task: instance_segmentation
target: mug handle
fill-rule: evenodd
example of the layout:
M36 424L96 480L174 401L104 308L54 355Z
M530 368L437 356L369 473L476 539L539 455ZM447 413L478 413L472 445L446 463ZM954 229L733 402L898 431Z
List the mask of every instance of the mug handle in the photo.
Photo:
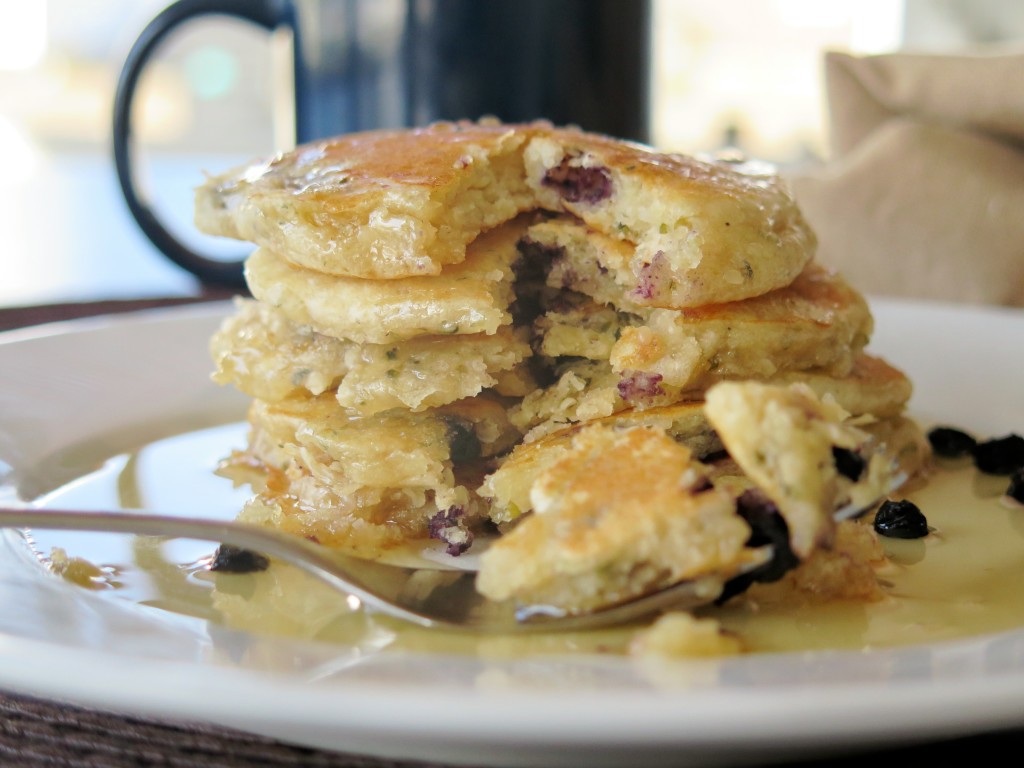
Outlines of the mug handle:
M207 15L226 15L249 21L271 31L285 19L282 0L178 0L166 8L145 27L129 51L122 69L115 92L113 123L113 153L119 183L131 214L150 241L175 263L200 278L204 283L237 288L244 287L243 260L229 261L201 255L182 243L161 223L137 185L131 161L132 139L131 111L139 77L161 42L169 33L188 20Z

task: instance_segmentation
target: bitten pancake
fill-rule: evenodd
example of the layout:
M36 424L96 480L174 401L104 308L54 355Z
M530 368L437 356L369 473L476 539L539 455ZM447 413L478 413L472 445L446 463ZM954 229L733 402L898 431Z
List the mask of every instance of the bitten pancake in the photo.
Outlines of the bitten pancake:
M513 264L519 257L516 243L522 231L520 222L511 222L481 236L471 246L465 261L448 267L441 275L380 281L332 276L293 266L280 256L259 248L246 260L246 279L255 298L278 309L293 322L303 324L322 334L361 343L387 344L424 335L459 335L496 332L499 326L512 323L508 309L513 299Z
M894 457L872 450L870 436L847 421L849 414L833 402L820 400L811 389L802 384L775 386L752 382L722 382L707 391L704 412L732 459L775 503L788 524L792 551L803 560L817 548L831 546L835 533L834 511L848 503L868 504L891 491L895 470Z
M686 310L645 309L634 315L583 301L562 301L535 323L542 335L540 350L548 356L566 355L611 360L612 370L625 377L639 372L657 378L661 388L679 394L704 389L717 380L743 378L767 379L785 371L814 369L843 376L850 372L855 357L867 343L872 330L872 318L865 300L836 274L811 263L791 285L753 299Z
M575 435L565 453L540 473L530 492L534 511L481 555L476 589L493 600L513 599L525 605L550 605L575 613L615 603L682 580L708 577L715 585L709 593L712 598L725 580L746 565L760 562L763 553L745 547L751 529L737 513L735 501L729 494L706 486L701 465L692 461L690 451L658 431L641 427L623 430L590 425Z
M478 394L481 390L498 385L497 376L514 368L532 353L524 334L503 325L494 335L427 336L387 345L367 344L361 345L316 333L309 327L293 323L272 307L250 300L236 300L236 312L227 318L211 340L211 352L216 368L212 378L220 384L232 384L250 396L269 402L334 390L340 404L366 416L397 407L419 411Z
M811 257L816 247L814 236L779 178L755 169L659 153L648 147L542 122L512 125L461 122L436 124L420 129L358 133L305 145L260 164L212 177L196 192L196 225L205 232L250 240L296 265L321 273L379 279L441 274L442 267L460 262L477 235L528 210L568 211L606 235L635 245L628 267L633 276L624 290L638 303L654 306L694 306L755 296L791 282Z

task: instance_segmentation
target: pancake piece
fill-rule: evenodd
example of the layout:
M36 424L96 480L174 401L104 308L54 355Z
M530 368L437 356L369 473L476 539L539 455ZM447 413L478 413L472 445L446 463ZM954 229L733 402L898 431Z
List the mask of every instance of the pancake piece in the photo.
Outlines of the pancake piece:
M630 407L630 402L623 398L618 389L620 377L612 371L608 362L581 359L571 359L554 367L555 382L531 392L510 409L509 418L524 433L526 442L538 439L544 435L581 423L606 417ZM652 396L644 399L644 407L668 403L668 399Z
M539 353L549 358L570 357L581 357L593 360L608 360L625 327L644 324L640 316L616 310L610 306L598 304L581 294L565 291L546 302L550 308L533 322Z
M721 443L705 418L702 402L688 402L642 410L628 410L549 434L537 440L518 444L502 462L498 469L485 477L477 493L490 501L490 518L499 524L507 523L532 510L530 491L538 476L545 470L566 455L576 434L592 425L618 430L645 427L658 430L684 446L696 457L703 457L721 449Z
M293 322L309 326L318 333L360 343L386 344L425 335L492 334L513 320L508 310L513 298L513 265L520 256L515 244L523 231L522 223L511 222L481 236L473 243L465 260L448 268L439 276L380 281L331 276L290 265L284 258L267 250L257 249L246 261L246 279L255 299L278 309Z
M540 472L563 455L573 436L591 423L619 429L642 426L660 430L689 449L694 456L704 460L723 450L721 439L706 417L703 399L641 409L626 409L607 416L568 426L550 426L550 432L541 429L531 433L533 438L517 444L497 469L485 477L478 493L490 500L490 516L498 524L506 523L531 510L530 488ZM850 401L837 400L842 408L861 402L884 404L884 416L870 411L855 410L858 428L871 437L876 445L896 461L899 468L908 478L918 476L927 471L931 455L927 439L917 424L911 419L900 415L896 402L902 404L906 399L891 401L870 394L874 388L889 389L888 381L870 382L862 379L860 385L847 387L836 383L843 381L823 376L809 379L816 384L830 383L815 391L819 398L833 400L832 392L837 391L850 397ZM884 366L888 372L899 373L879 360L862 356L870 362L868 367ZM714 473L717 478L729 473L730 469L715 462ZM750 486L750 482L737 483L732 479L733 486L742 489ZM859 386L863 386L869 394L865 397L860 396ZM737 466L732 472L739 475L741 471ZM910 383L900 374L902 382Z
M800 384L783 387L751 382L723 382L706 392L705 413L730 455L748 477L775 503L789 526L791 550L803 560L819 547L830 548L835 534L834 512L847 503L870 504L891 490L896 466L890 455L874 450L869 435L848 422L849 414L832 401L821 401L810 388Z
M200 231L249 241L280 254L294 265L327 274L384 279L440 274L443 267L465 260L467 245L480 234L533 207L533 195L525 183L520 149L533 129L488 122L441 123L413 130L385 130L356 133L307 144L263 162L211 177L196 191L195 222Z
M624 311L634 312L647 305L637 293L637 279L630 267L636 249L632 243L590 228L575 217L562 216L542 221L530 226L519 248L547 266L547 285L554 288L572 290L590 297L600 304L608 305Z
M524 333L503 325L494 335L478 334L466 336L425 336L389 345L357 344L316 333L309 327L291 322L278 310L252 300L236 300L236 309L211 339L211 352L216 367L212 378L220 384L231 384L254 398L270 402L334 391L340 404L364 416L399 407L420 411L468 397L499 384L498 376L513 369L532 354Z
M522 605L550 605L571 612L580 612L615 603L687 579L710 578L709 593L713 598L726 578L761 559L760 552L744 547L751 530L737 513L734 498L707 486L700 465L692 461L690 451L656 430L641 428L621 430L591 425L574 436L566 453L541 473L530 491L534 512L499 539L482 556L476 589L493 600L514 599Z
M702 161L692 157L659 153L642 146L582 132L555 131L532 138L523 153L528 181L543 208L570 213L595 231L635 246L627 267L632 277L627 279L618 256L605 265L625 288L630 300L642 305L679 308L746 299L790 284L816 252L817 240L781 179L768 167Z

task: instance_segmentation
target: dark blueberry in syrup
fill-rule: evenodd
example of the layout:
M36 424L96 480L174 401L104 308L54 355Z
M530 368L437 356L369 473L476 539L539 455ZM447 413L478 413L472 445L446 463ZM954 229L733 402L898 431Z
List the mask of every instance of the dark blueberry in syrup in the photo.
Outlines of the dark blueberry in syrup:
M1011 434L1006 436L978 443L974 449L974 461L977 468L986 474L1001 475L1011 474L1024 466L1024 438L1016 434Z
M977 443L976 439L971 435L958 429L950 427L937 427L928 432L928 439L934 452L939 456L946 458L956 458L972 454Z
M892 538L911 539L921 538L927 536L929 532L926 517L914 503L906 500L893 501L888 499L881 506L876 514L874 521L874 530L880 535Z
M1006 493L1008 497L1020 503L1024 504L1024 467L1016 471L1011 477Z
M217 549L209 569L213 571L236 574L257 572L266 570L270 564L269 558L259 553L228 544L222 544Z
M859 453L845 448L837 447L832 447L832 453L838 473L852 481L857 481L862 475L866 466L866 461Z

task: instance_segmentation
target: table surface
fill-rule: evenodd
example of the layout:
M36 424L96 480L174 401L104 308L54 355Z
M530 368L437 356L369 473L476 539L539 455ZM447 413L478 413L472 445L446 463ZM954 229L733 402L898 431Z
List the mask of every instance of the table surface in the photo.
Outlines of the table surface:
M206 287L162 257L135 227L122 201L107 158L87 155L43 157L34 176L20 187L0 184L0 253L7 274L0 284L0 331L53 321L228 297L232 291ZM11 692L0 692L0 764L12 766L121 766L158 765L211 768L222 766L294 766L364 768L406 767L434 765L420 762L397 762L311 749L203 724L175 723L94 711L55 701L43 701ZM1024 745L1023 729L801 764L841 768L883 758L946 764ZM155 164L164 188L171 190L164 214L182 230L186 229L197 162L170 158Z

